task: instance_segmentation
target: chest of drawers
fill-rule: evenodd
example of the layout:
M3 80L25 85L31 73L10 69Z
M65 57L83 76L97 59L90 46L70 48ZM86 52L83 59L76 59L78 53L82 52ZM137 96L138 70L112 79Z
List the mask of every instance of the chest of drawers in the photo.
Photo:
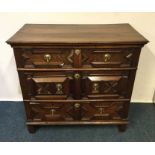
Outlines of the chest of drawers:
M34 132L37 126L44 125L86 125L90 124L99 125L118 125L119 131L124 131L128 122L128 112L135 76L141 49L148 41L128 24L87 25L58 25L26 24L12 37L7 42L13 47L21 86L27 119L27 126L30 133Z

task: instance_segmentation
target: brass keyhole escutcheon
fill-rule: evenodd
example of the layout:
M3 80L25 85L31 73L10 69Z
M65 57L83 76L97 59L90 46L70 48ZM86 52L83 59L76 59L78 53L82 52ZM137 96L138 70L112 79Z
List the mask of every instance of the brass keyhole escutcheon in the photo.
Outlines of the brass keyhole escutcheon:
M104 61L106 62L110 60L111 59L111 55L107 53L104 55Z
M76 109L80 108L80 104L79 103L75 103L74 106Z
M52 57L50 54L45 54L44 56L44 60L47 64L48 63L51 61Z
M75 54L78 55L82 52L81 51L80 49L75 49Z
M77 79L79 79L81 77L80 74L76 73L75 75L74 73L74 78Z

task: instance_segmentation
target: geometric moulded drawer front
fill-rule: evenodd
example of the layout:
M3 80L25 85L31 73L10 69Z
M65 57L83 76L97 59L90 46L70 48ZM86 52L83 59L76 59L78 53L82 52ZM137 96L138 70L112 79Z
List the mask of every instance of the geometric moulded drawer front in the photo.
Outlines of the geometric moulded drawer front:
M48 76L40 77L35 77L35 76L31 78L29 82L30 88L32 91L33 89L33 97L37 99L65 99L69 96L70 90L70 79L64 76L56 76L52 77Z
M133 67L137 65L137 61L134 60L138 59L140 49L139 48L135 48L127 49L126 48L122 49L110 49L106 48L104 49L87 49L83 51L82 56L82 65L83 67L88 66L90 66L94 68L111 67Z
M45 48L41 49L30 49L23 51L18 50L20 58L22 61L21 66L19 67L30 68L71 68L72 66L72 62L69 61L70 56L72 52L72 50L70 49L48 49Z
M124 98L126 97L126 93L128 86L128 76L112 76L94 75L90 75L83 81L84 89L83 91L85 95L89 98L120 98Z
M33 115L33 121L48 121L52 122L59 121L90 121L97 120L102 121L107 120L119 120L123 119L123 109L126 103L124 102L84 102L80 103L74 102L65 103L61 102L50 102L52 103L44 102L32 102L31 105L31 115Z

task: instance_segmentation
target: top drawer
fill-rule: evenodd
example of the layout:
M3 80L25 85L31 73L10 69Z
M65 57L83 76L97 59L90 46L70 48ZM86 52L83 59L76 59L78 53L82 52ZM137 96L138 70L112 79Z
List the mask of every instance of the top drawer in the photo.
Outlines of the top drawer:
M41 49L36 48L32 49L15 49L15 54L17 62L17 66L20 68L106 68L110 68L121 67L119 68L135 67L137 66L140 49L138 48L125 48L121 49L111 48L107 48L103 49L99 48L94 49L90 48L83 48L79 49L69 48L51 49L47 48Z

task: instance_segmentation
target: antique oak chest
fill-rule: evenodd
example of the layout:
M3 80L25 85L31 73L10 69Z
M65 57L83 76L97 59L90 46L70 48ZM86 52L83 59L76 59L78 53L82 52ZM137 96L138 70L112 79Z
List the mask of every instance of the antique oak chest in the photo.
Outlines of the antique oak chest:
M13 47L22 91L24 104L27 118L27 122L26 122L29 132L34 133L37 126L44 125L113 125L117 125L120 131L124 131L128 122L128 112L135 76L141 49L148 41L140 34L128 24L86 25L74 25L26 24L12 37L7 42Z

